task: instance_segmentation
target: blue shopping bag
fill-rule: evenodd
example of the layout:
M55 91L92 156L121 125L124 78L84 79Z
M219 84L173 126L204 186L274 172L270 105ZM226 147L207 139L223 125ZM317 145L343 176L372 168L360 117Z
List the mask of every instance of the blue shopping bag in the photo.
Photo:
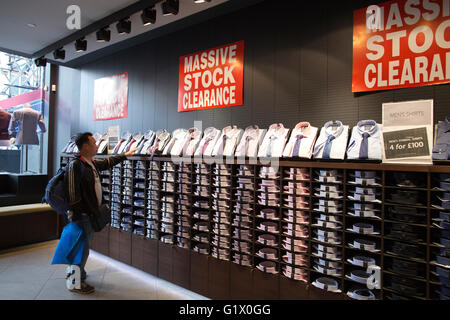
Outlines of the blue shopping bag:
M72 222L65 226L63 230L59 241L51 264L57 264L80 265L85 243L84 231L77 223Z

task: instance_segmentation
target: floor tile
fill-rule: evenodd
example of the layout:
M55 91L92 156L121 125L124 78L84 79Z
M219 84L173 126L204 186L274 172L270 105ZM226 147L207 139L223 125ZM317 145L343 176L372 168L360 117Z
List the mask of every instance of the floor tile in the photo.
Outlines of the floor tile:
M67 289L65 279L67 265L51 265L51 261L58 242L57 240L22 247L0 252L0 299L75 300L125 300L130 299L143 300L151 300L162 299L167 300L184 299L188 300L205 298L175 285L95 252L91 252L86 265L86 270L88 275L87 282L96 288L95 293L88 295L83 295L71 292Z

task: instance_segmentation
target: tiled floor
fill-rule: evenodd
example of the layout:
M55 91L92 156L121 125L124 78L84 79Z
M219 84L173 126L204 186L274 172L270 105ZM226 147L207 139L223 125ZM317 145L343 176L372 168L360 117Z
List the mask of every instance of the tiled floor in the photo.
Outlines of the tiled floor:
M86 267L88 277L86 281L96 288L95 293L88 295L80 295L67 290L65 280L66 265L50 265L58 240L16 248L0 252L0 299L6 300L17 299L58 300L62 299L69 300L85 299L90 300L146 299L157 300L202 300L206 298L197 294L109 258L94 251L91 251Z

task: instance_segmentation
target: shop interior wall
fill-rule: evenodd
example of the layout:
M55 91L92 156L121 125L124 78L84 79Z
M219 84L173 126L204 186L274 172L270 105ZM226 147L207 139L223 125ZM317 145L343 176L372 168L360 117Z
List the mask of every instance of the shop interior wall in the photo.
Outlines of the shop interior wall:
M59 104L66 108L58 113L57 121L64 119L61 129L70 123L70 134L85 131L105 133L109 126L119 125L121 132L128 131L133 133L164 128L171 131L177 128L191 128L196 120L203 120L203 128L210 126L221 128L233 124L243 128L253 124L266 127L273 123L280 122L290 129L300 121L308 121L314 126L321 127L328 120L340 120L345 124L353 126L361 119L381 120L381 104L387 102L434 98L434 118L436 123L450 113L450 89L448 85L433 86L358 94L352 94L353 10L371 5L377 1L337 1L333 0L312 2L267 0L251 7L217 18L122 51L84 66L78 70L60 68ZM178 60L179 56L240 40L245 40L244 85L244 106L181 113L177 113L178 77ZM128 119L93 122L94 79L129 71ZM61 151L70 135L62 129L57 149ZM67 115L66 109L70 109L70 122Z

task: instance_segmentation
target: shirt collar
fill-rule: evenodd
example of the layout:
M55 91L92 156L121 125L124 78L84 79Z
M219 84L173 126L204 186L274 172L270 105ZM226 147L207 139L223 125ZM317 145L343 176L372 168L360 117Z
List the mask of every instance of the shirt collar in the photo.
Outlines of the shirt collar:
M230 138L237 134L239 131L237 127L238 126L228 126L223 129L223 134Z
M197 138L201 133L199 129L194 127L195 128L190 128L188 131L189 137L193 139Z
M271 131L271 136L275 136L277 137L282 136L285 132L285 128L283 124L281 123L274 123L276 124L272 124L269 128L269 131Z
M378 128L378 127L375 121L373 120L362 120L358 122L357 127L358 131L362 136L362 134L367 132L368 133L372 136L373 135L377 132ZM369 130L365 130L363 127L365 126L371 126L371 129Z
M255 139L257 139L259 136L259 130L260 130L258 126L257 125L253 125L248 127L245 129L245 136L249 136Z
M151 130L148 130L145 134L145 138L148 139L152 138L155 133Z
M300 122L295 126L295 130L300 131L303 136L307 138L311 133L311 127L309 122Z
M217 133L217 129L213 127L209 127L207 128L206 128L204 133L206 138L211 139L209 140L213 140L216 137Z
M344 129L344 127L341 121L328 121L324 126L326 135L328 136L332 135L336 138L340 136L342 133ZM338 127L337 131L333 134L330 132L332 131L331 128L332 125L337 125Z
M163 141L168 140L166 139L170 137L169 131L168 133L167 131L163 129L164 130L158 130L156 134L158 139L161 141Z

